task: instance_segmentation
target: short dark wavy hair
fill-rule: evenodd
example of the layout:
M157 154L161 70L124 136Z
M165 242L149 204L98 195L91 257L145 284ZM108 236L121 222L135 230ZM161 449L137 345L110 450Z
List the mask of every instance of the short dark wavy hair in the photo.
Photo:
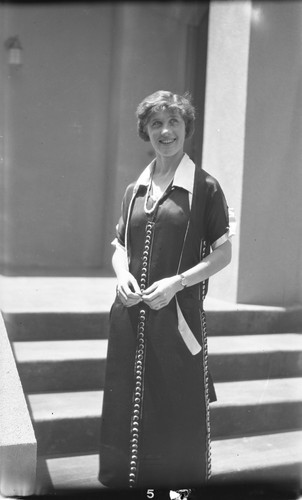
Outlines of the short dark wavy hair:
M150 141L150 139L146 129L147 124L152 114L159 111L165 110L178 111L184 120L185 124L186 139L192 136L194 132L195 113L195 109L191 102L192 100L190 93L186 92L184 95L180 95L167 91L160 90L146 97L138 106L136 111L138 135L145 141Z

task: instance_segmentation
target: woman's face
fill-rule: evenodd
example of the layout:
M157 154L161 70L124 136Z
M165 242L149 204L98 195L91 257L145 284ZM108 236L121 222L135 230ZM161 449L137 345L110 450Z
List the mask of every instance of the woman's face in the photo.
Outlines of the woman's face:
M152 145L156 153L165 156L173 156L183 152L185 137L185 123L182 117L178 111L161 110L152 114L147 124L146 128Z

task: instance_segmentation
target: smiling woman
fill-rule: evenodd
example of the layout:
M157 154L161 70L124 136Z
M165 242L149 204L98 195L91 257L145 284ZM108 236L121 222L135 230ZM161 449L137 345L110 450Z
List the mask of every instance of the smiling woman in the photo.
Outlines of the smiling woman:
M145 201L145 211L153 210L152 204L151 200L157 202L166 190L174 177L174 169L169 160L173 159L173 163L179 163L183 155L183 150L185 138L185 124L183 119L178 111L163 110L154 113L151 118L146 127L150 140L158 159L158 165L163 166L153 170L152 175L152 179L148 186L148 190ZM151 203L152 208L147 206ZM166 164L168 168L164 168Z
M155 113L147 124L147 132L151 143L155 151L158 155L165 155L169 156L176 155L182 155L183 151L185 136L185 123L179 112L175 111L163 110L163 111Z
M137 181L128 186L122 204L122 212L118 225L112 262L117 278L117 295L110 314L110 330L102 417L99 479L106 486L117 488L160 488L171 489L203 486L211 476L209 402L216 399L213 383L208 370L206 324L203 303L207 290L208 278L228 264L231 258L228 210L222 189L216 179L196 166L184 152L184 141L194 132L194 108L188 95L181 96L165 91L158 91L145 99L137 108L138 132L143 140L150 141L156 157L144 170Z
M194 118L195 112L193 107L190 102L189 93L183 97L164 91L159 91L144 100L137 110L139 135L146 141L150 141L157 156L157 166L152 173L152 178L146 198L146 206L149 201L149 197L154 200L158 200L166 190L173 178L176 167L182 159L185 139L191 136L194 130Z

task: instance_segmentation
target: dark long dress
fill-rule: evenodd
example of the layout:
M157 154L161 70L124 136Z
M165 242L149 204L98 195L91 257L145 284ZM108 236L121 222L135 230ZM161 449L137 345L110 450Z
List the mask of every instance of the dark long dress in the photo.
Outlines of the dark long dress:
M201 349L195 356L190 352L179 331L176 297L165 307L159 310L152 310L143 302L130 308L124 307L117 295L110 313L110 329L101 428L100 463L99 479L104 485L115 488L184 488L204 485L210 475L210 435L209 402L216 399L213 383L208 370L206 329L203 302L207 289L207 282L184 289L176 295L182 313ZM184 271L195 265L210 252L211 244L226 236L229 224L227 206L223 193L217 181L203 170L196 168L195 172L193 196L191 200L187 190L179 186L170 186L153 215L147 215L143 209L147 189L145 185L128 187L124 196L122 214L118 227L117 236L120 244L127 246L129 255L129 269L143 289L158 280Z

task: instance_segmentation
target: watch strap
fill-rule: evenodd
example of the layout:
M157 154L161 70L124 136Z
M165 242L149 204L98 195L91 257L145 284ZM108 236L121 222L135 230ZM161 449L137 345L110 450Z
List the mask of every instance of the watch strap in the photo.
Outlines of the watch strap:
M182 274L180 274L181 282L181 286L182 284L183 288L186 288L187 286L187 278Z

